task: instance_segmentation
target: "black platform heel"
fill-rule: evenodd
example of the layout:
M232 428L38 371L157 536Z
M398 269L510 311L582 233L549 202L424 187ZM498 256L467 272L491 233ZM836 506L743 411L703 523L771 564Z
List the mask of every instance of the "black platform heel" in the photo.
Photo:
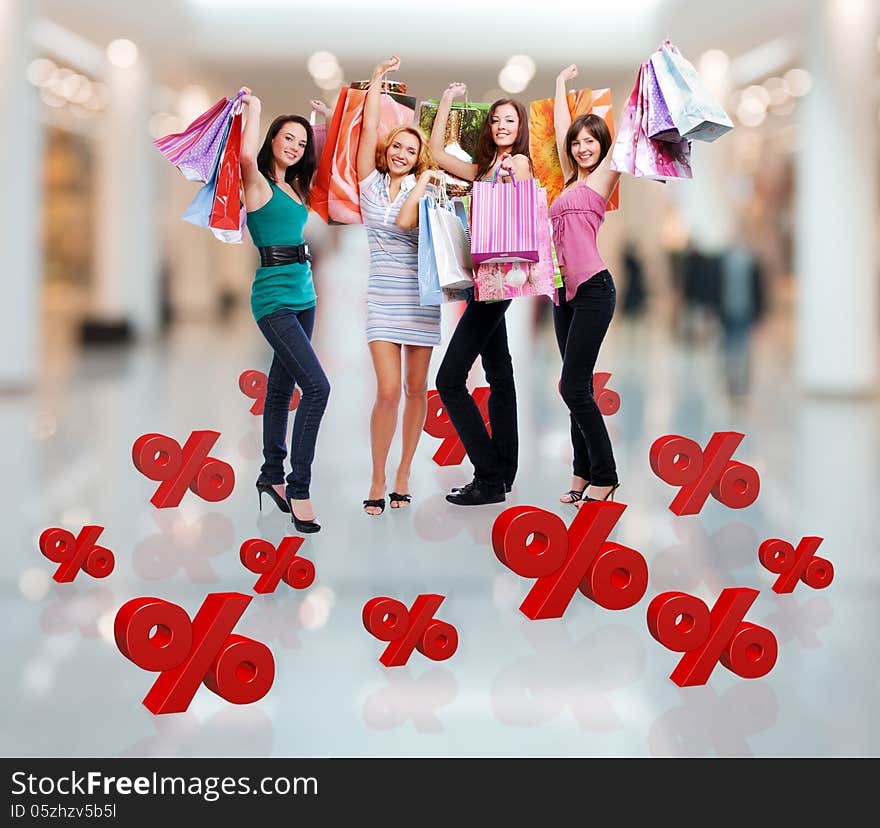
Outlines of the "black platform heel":
M259 499L260 511L262 511L262 497L264 493L268 494L282 512L287 513L291 512L290 506L285 499L277 493L272 484L264 483L257 481L256 485L259 495Z
M294 512L291 503L290 506L290 510L292 521L297 531L303 533L315 533L321 530L321 525L314 520L302 520L297 517Z

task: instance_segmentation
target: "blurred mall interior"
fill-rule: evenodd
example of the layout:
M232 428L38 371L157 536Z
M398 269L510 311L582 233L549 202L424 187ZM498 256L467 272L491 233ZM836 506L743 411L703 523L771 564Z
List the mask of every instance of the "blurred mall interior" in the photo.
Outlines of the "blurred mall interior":
M369 523L359 507L369 481L369 414L375 382L362 330L369 255L362 226L328 226L311 214L307 228L319 305L314 342L333 386L315 465L313 501L326 529L315 543L325 561L319 597L296 606L315 705L361 706L369 685L342 678L326 698L320 678L333 675L335 655L355 665L362 662L375 686L378 649L332 626L334 612L356 626L365 583L373 596L389 588L378 573L394 572L400 587L451 593L447 607L481 624L494 647L488 663L463 650L464 670L425 675L424 688L391 686L384 705L341 717L324 729L272 702L256 715L262 754L876 754L877 587L880 585L874 498L880 490L880 290L878 290L880 38L875 0L615 0L613 3L322 0L0 0L0 248L6 265L0 302L0 420L5 473L0 494L18 517L6 528L22 551L4 565L5 651L20 654L20 684L5 688L16 716L4 742L14 755L235 753L246 716L226 726L214 715L211 732L222 740L192 736L217 705L198 708L186 725L155 732L140 706L114 733L103 727L95 710L70 718L69 711L100 690L102 670L117 670L127 697L112 705L130 711L147 685L112 649L112 596L70 623L77 641L68 645L46 623L47 600L57 593L31 549L44 527L93 521L116 527L116 543L144 545L158 530L149 518L147 488L131 467L131 440L146 432L213 428L223 433L244 489L226 516L192 504L181 525L159 523L159 534L189 544L186 526L236 559L238 540L259 529L251 482L259 468L259 437L237 385L245 368L268 369L270 354L251 317L248 300L257 251L246 234L243 245L226 244L180 218L198 187L167 162L152 144L246 84L262 99L265 124L277 113L309 113L309 98L333 102L342 84L369 77L372 67L391 53L401 57L400 79L419 101L463 80L473 101L490 101L509 94L526 102L553 96L555 76L576 62L579 77L568 88L610 88L618 123L640 65L665 37L697 68L736 126L714 143L693 144L693 180L662 183L623 176L619 210L608 213L599 247L618 286L617 310L596 369L611 372L621 412L609 421L624 483L621 499L642 508L620 530L632 547L688 543L706 601L725 586L768 580L754 557L709 561L709 534L741 519L751 540L816 533L825 537L839 580L820 599L802 595L800 610L767 605L791 658L753 691L721 684L724 699L673 695L667 674L673 658L645 634L643 616L586 633L603 611L572 619L556 641L485 615L483 602L512 615L523 588L510 574L499 576L487 530L470 511L464 518L439 497L449 487L470 479L464 469L435 468L425 435L414 468L412 515L386 514ZM518 299L508 314L517 375L522 461L513 501L559 509L558 494L568 488L567 415L555 390L560 364L545 299ZM711 502L705 532L673 529L666 488L648 469L648 447L661 433L685 434L703 445L715 430L748 434L738 458L762 468L761 512L722 518L722 507ZM193 609L210 580L155 560L111 585L120 600L137 594L169 594ZM564 735L553 701L544 713L528 714L517 682L554 672L578 726ZM397 744L386 732L410 705L443 696L439 741L409 727ZM430 362L429 388L456 319L457 306L443 306L443 343ZM622 674L597 680L603 652L627 652ZM578 647L589 646L589 679L566 672ZM500 662L480 725L482 674ZM444 587L439 553L458 570ZM335 645L320 651L316 641L321 624ZM669 728L690 710L685 738ZM431 542L433 557L416 562L414 550ZM749 268L726 267L732 255L747 255ZM266 635L283 636L283 621L269 621Z

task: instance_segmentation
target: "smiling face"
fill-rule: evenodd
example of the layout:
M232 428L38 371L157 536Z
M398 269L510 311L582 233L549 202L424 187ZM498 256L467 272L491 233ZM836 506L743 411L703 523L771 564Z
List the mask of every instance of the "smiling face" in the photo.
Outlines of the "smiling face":
M300 161L306 149L308 141L306 130L302 125L293 120L282 125L272 142L272 151L274 159L277 165L282 168L290 167Z
M583 170L589 170L595 166L598 162L601 154L601 144L585 125L579 131L574 137L570 144L570 151L578 167Z
M516 108L510 104L500 104L493 113L490 122L491 135L498 152L509 151L516 141L520 126L520 120Z
M386 148L385 159L388 170L392 176L403 176L409 174L415 167L418 162L421 147L418 138L409 132L400 131L394 136Z

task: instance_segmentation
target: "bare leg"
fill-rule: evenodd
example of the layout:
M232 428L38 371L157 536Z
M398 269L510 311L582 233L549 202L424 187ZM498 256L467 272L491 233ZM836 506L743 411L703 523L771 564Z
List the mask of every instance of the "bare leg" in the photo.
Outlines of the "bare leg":
M369 343L372 358L377 381L377 392L370 423L372 466L372 478L368 499L372 500L384 497L386 476L385 472L387 459L396 426L401 390L401 345L377 340ZM371 515L377 515L381 513L380 507L366 506L365 511Z
M409 494L409 479L412 461L424 426L427 410L427 375L433 348L428 346L405 345L405 372L404 393L405 397L403 419L401 460L397 470L394 490L401 494ZM408 505L403 501L392 505L392 509Z

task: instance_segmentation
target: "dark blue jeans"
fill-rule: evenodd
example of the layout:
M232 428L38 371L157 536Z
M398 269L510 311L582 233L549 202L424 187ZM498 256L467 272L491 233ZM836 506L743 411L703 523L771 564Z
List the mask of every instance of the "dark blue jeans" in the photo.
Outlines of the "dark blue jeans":
M292 470L286 479L286 495L288 499L309 499L311 470L319 427L329 397L330 385L310 342L313 329L316 309L312 308L300 311L283 308L261 317L256 323L275 353L269 373L263 418L263 448L264 460L258 482L277 484L285 482L283 463L287 454L286 441L290 400L296 384L300 387L302 396L295 415L291 440L290 459Z
M592 378L600 347L611 321L616 303L616 290L610 273L605 269L581 284L571 302L565 300L565 287L558 289L559 306L554 305L554 325L558 346L563 359L560 392L570 412L571 438L574 452L573 473L596 486L612 486L618 482L612 447L603 416L594 398Z
M512 361L508 346L504 315L512 300L489 303L470 301L456 327L437 373L436 382L440 398L473 465L475 478L491 485L512 484L516 474L518 459L518 441L516 399ZM490 437L477 406L466 387L467 376L478 356L482 358L482 364L490 390L488 408L491 430Z

